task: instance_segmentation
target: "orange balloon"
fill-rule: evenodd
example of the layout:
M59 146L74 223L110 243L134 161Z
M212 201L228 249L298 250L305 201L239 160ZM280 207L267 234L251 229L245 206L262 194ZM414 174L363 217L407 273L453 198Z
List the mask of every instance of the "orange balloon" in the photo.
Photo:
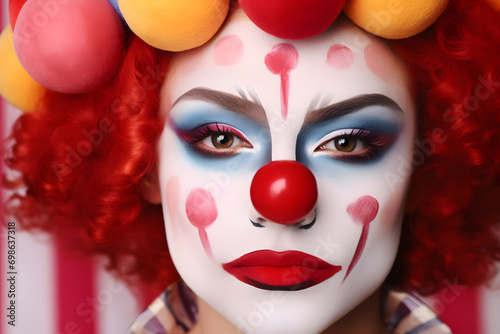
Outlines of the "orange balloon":
M217 32L227 16L230 0L118 0L119 7L126 22L133 32L148 44L160 49L170 51L183 51L197 47L207 42Z
M375 35L389 39L401 39L413 36L421 32L434 23L443 12L448 4L449 0L422 0L418 1L412 0L348 0L344 8L344 13L357 25L367 31Z
M0 36L0 95L8 102L20 110L27 112L35 111L44 92L46 89L30 77L20 63L15 53L13 42L13 34L11 26L7 26Z
M487 0L487 1L491 6L494 9L499 12L500 12L500 0Z

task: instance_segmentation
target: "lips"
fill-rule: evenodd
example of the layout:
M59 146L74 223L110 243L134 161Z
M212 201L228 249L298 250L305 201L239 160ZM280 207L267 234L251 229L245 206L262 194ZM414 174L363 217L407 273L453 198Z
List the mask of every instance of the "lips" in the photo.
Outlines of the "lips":
M268 250L261 250L246 254L231 262L222 265L223 269L239 280L245 283L261 289L270 290L276 290L293 291L306 289L322 282L331 277L341 270L342 266L334 266L314 256L298 251L289 251L279 252Z

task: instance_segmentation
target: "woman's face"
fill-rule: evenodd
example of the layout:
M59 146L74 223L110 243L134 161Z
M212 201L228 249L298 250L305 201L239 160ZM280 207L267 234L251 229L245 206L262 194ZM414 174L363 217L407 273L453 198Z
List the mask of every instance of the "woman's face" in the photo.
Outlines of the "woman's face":
M162 111L168 116L159 145L160 183L168 244L175 265L182 278L197 295L245 333L317 333L335 322L376 291L388 274L397 251L404 203L409 178L415 123L415 112L404 67L384 43L366 34L345 19L320 36L300 41L280 40L261 31L238 12L212 42L196 50L178 55L173 60L169 76L162 90ZM305 165L317 179L318 201L312 214L303 222L290 225L277 224L260 215L253 206L250 197L250 185L255 174L264 164L276 160L295 160Z

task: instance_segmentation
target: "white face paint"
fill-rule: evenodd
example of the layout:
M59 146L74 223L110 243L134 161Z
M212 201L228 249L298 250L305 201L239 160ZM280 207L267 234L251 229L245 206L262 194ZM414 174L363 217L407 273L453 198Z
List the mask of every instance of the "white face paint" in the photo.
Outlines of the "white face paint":
M319 37L298 41L285 41L265 34L246 19L232 19L210 44L196 50L176 56L171 65L171 73L162 91L162 110L169 115L159 144L160 178L168 243L174 263L182 278L196 294L241 330L248 333L318 333L360 304L380 286L391 268L398 246L404 200L407 189L415 126L415 112L403 66L385 45L344 20ZM318 201L313 214L303 224L283 225L262 219L251 204L250 185L258 169L271 160L298 160L312 171L318 183Z

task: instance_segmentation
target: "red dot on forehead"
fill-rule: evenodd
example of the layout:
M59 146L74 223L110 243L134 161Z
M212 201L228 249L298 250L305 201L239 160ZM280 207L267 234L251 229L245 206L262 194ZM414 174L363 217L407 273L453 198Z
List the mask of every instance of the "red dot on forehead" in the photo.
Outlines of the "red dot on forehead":
M331 67L335 69L339 69L341 70L346 69L352 65L354 57L352 50L346 46L339 44L335 44L330 47L327 54L327 64Z
M274 74L279 75L283 75L288 74L291 70L295 69L298 63L298 52L294 46L290 44L286 43L281 43L283 44L278 44L273 47L270 53L266 55L265 62L268 69Z
M297 49L291 44L285 43L275 45L272 49L271 52L266 55L265 60L265 64L270 72L280 76L281 86L280 94L282 119L287 120L290 79L290 72L298 66L299 56Z
M223 37L216 42L214 50L214 60L216 64L223 66L228 66L237 64L242 58L244 54L244 46L242 40L236 35L232 34Z

